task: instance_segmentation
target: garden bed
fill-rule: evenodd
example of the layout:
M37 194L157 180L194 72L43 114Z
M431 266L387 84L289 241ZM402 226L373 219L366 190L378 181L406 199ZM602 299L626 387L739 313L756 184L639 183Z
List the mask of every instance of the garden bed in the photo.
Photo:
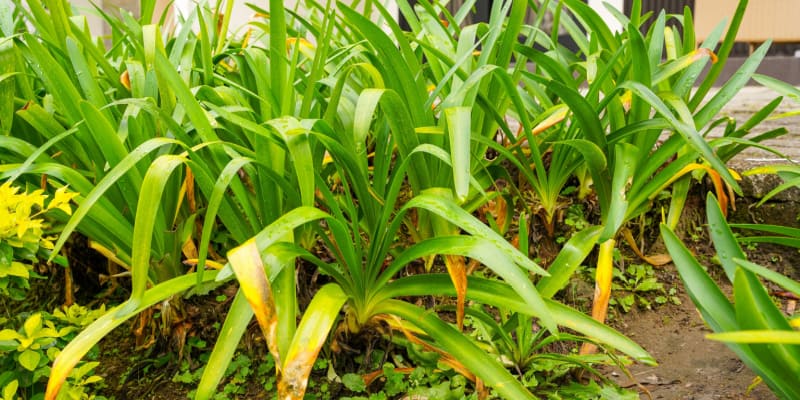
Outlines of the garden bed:
M603 374L622 387L638 391L643 399L648 398L645 389L656 399L752 399L767 400L776 398L763 383L758 383L753 373L724 344L704 338L711 332L686 294L674 266L669 264L655 268L656 279L667 289L675 288L674 299L658 305L652 300L657 293L642 294L653 305L651 310L635 304L626 312L619 306L612 308L609 324L639 343L657 359L659 366L632 365L626 370L602 366ZM207 295L190 297L185 303L187 318L172 329L184 329L181 344L154 331L144 336L157 341L144 345L136 343L136 321L117 328L100 343L98 375L104 378L102 389L96 394L119 400L136 399L173 400L186 398L194 390L209 353L208 343L215 342L222 321L238 286L232 282ZM270 356L254 321L241 346L230 373L220 388L220 395L226 398L261 398L268 395L275 382ZM681 229L691 250L709 266L709 270L729 294L731 287L712 260L716 254L705 231L702 189L697 188L688 202ZM82 274L75 279L77 301L97 307L99 301L91 296L104 288L98 278L104 258L77 240L68 248L75 258L74 264L94 273ZM736 222L752 222L753 218L768 222L784 219L786 210L798 207L797 201L786 197L755 208L756 197L737 200L739 210L751 210L734 214L731 219ZM797 250L770 244L762 244L749 250L749 259L793 277ZM63 303L62 283L64 277L57 268L56 273L36 282L26 303L34 306L30 312L38 310L42 304L53 306ZM349 390L340 382L329 382L327 366L315 369L310 397L329 398L360 395ZM566 303L585 310L590 306L592 289L589 275L575 279L563 296ZM369 346L351 349L324 361L340 360L336 370L343 375L343 359L363 357ZM774 183L759 181L752 185L745 185L748 194L766 193ZM112 304L125 300L124 291L102 300ZM626 250L625 260L621 265L641 262ZM644 237L655 237L657 226L648 226ZM380 393L383 384L379 378L369 389ZM388 342L374 337L371 346L386 346ZM403 348L395 348L396 356L407 357ZM447 299L428 299L422 303L433 304ZM630 293L623 290L613 296L620 298ZM664 251L657 243L651 253ZM781 305L786 308L792 300L783 299ZM372 371L352 369L365 376ZM123 279L118 282L124 288L128 283ZM379 355L390 361L392 354Z
M747 3L742 0L730 26L697 48L690 21L692 16L643 13L635 1L620 33L610 31L598 13L583 1L495 1L489 22L469 25L469 8L453 13L441 2L400 5L407 31L376 1L352 8L340 2L303 2L307 9L290 10L278 0L255 12L246 32L232 32L230 10L202 7L178 25L154 21L155 0L142 0L141 14L106 18L112 36L98 39L66 0L0 2L0 292L7 307L0 336L0 391L4 398L194 398L198 400L262 397L340 399L635 399L641 389L665 396L739 396L752 376L717 345L702 346L703 327L688 300L700 311L713 332L782 399L800 398L800 321L788 307L800 293L795 271L779 263L794 258L758 241L800 246L800 230L787 227L798 211L791 191L758 209L732 197L746 185L726 166L790 132L770 123L784 107L774 93L800 99L795 86L754 73L769 52L761 45L721 87L717 87ZM724 114L753 78L770 89L769 99L732 118ZM791 164L763 169L794 185L800 185L800 167ZM755 225L729 226L729 213ZM637 361L630 378L623 365ZM573 45L558 42L562 29ZM37 284L20 304L31 280Z

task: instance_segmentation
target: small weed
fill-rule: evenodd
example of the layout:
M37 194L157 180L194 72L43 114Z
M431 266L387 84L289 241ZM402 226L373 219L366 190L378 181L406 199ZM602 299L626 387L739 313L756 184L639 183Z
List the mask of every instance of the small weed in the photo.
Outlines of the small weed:
M566 242L573 233L582 231L591 225L586 218L583 204L570 204L567 209L564 221L565 226L569 227L567 234L556 238L556 243L562 244Z
M612 298L610 304L620 306L624 312L629 312L633 306L638 304L640 307L650 310L653 306L653 302L660 305L669 302L677 305L681 304L675 288L665 289L664 285L659 281L652 266L648 264L631 264L624 268L624 271L615 268L614 273L614 281L612 285L613 293L617 293L617 297Z
M341 377L342 384L356 396L342 397L341 400L380 400L394 398L400 395L405 395L411 398L424 398L448 400L478 398L468 388L468 381L462 376L451 372L453 371L423 367L417 367L412 370L408 368L400 368L392 363L385 363L382 368L380 380L383 384L379 391L367 393L368 388L364 379L361 375L349 373Z
M660 295L655 297L654 301L658 304L665 304L668 302L677 305L683 304L677 294L677 289L673 287L668 290L666 295Z
M257 382L267 394L274 392L276 387L276 378L273 372L275 367L274 361L270 355L266 355L263 359L256 361L246 354L238 353L231 361L224 375L224 380L214 397L215 400L221 400L241 397L247 394L252 382ZM189 385L197 385L207 365L207 359L211 352L205 352L200 356L203 366L192 371L187 361L182 362L178 373L172 378L173 382L183 383ZM196 392L192 390L186 395L190 398L194 398Z
M699 242L704 239L705 235L705 228L701 225L695 225L690 229L688 231L690 237L693 242Z

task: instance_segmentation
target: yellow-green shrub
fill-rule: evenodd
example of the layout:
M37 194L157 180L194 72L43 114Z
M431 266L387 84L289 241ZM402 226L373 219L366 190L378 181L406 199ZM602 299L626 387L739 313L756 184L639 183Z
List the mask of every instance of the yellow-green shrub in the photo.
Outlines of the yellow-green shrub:
M28 280L31 274L33 264L37 259L37 254L53 248L53 237L48 235L50 225L44 217L47 213L57 209L71 215L70 201L76 194L67 192L66 187L58 189L51 200L47 202L48 196L40 189L29 192L20 192L20 188L12 186L10 182L5 182L0 187L0 295L18 299L24 294L24 290L29 287Z

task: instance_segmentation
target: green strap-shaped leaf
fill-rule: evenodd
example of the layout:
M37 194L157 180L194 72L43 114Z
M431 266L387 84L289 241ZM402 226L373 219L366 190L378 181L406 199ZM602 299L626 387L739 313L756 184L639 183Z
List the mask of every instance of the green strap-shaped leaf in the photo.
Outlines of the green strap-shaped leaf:
M620 333L609 327L596 321L589 316L553 300L545 299L546 304L557 324L574 330L601 343L609 346L628 355L641 362L651 365L655 365L655 359L637 344ZM480 303L498 307L531 316L531 309L507 283L478 277L468 277L468 285L467 298ZM405 277L398 279L390 284L380 294L385 299L402 296L423 296L435 294L455 296L455 291L449 276L445 274L425 274Z
M452 202L430 194L424 193L415 197L404 206L402 210L407 210L411 208L420 208L428 210L448 220L457 226L475 236L477 236L489 241L495 246L508 254L514 262L526 269L538 274L545 276L550 275L537 264L521 253L512 245L502 237L480 221L462 209Z
M243 293L240 289L236 294L230 307L211 354L205 365L214 367L205 369L198 385L195 396L195 400L208 400L214 396L219 383L224 376L228 366L254 314Z
M717 52L718 60L710 69L702 83L695 91L688 108L694 110L701 104L705 97L716 81L725 66L735 43L739 28L744 18L748 0L739 0L736 10L732 18L724 39ZM718 40L718 36L712 42L707 38L702 47L714 48L717 44ZM716 35L721 35L721 25L715 31ZM770 47L768 45L761 47Z
M400 49L398 49L395 42L379 27L362 14L339 2L338 9L345 18L345 23L357 30L373 47L382 62L377 65L383 71L387 86L395 91L402 97L404 106L413 113L410 117L415 125L425 126L430 125L432 120L429 113L423 106L426 95L424 83L412 75L421 69L416 60L416 56L406 57L411 50L407 40L403 40L403 35L397 35L400 40ZM390 28L395 28L397 24L389 24Z
M766 289L760 282L755 274L745 269L737 268L734 286L734 295L737 321L741 330L753 330L766 329L792 331L792 328L780 309L775 305ZM786 369L800 371L800 347L792 346L766 346L758 344L752 346L753 351L757 353L767 365L782 366L786 368L775 369L777 374L786 376Z
M661 229L662 237L686 288L687 292L705 320L715 332L725 332L741 330L736 318L736 312L733 306L717 285L709 276L695 258L683 245L674 233L662 224ZM786 384L780 373L776 373L775 366L765 362L764 358L747 344L728 343L728 347L736 353L744 363L765 380L773 390L783 393L788 398L793 398L798 395L795 381ZM713 234L714 228L710 228Z
M63 50L63 46L66 38L70 31L69 24L69 18L71 15L71 8L69 2L65 0L43 0L49 12L50 19L53 23L56 40L55 44L59 46L59 50Z
M90 210L96 211L95 205L104 206L100 203L105 192L110 188L122 177L141 160L156 150L164 146L171 145L176 145L181 144L174 140L166 138L154 138L144 143L132 151L121 161L107 173L105 177L90 190L85 192L85 198L74 212L71 218L64 227L60 236L54 247L54 254L63 246L71 234L79 225L84 218L89 214ZM110 221L106 222L115 225L114 229L124 233L127 229L128 235L122 235L122 238L128 237L132 237L130 224L121 224ZM158 200L151 204L158 204Z
M313 160L311 145L309 142L309 130L298 121L292 118L285 117L277 120L270 121L269 124L277 129L286 143L289 151L289 158L295 172L296 177L302 201L301 205L310 207L314 205L315 187L314 176L315 166Z
M84 118L85 125L91 135L90 136L95 142L103 157L103 161L108 164L112 168L121 162L129 153L124 142L117 134L115 127L116 121L109 121L104 114L89 102L80 100L80 111ZM117 182L123 193L130 193L123 199L131 210L136 205L136 189L142 184L142 174L136 166L132 166L125 174L126 178ZM102 163L102 160L92 160L97 163Z
M491 243L483 238L471 236L437 236L423 241L409 248L399 255L386 269L375 283L374 288L378 290L389 282L401 268L414 261L427 256L436 255L456 255L465 256L479 261L501 277L518 292L520 297L524 298L533 309L531 313L546 320L548 316L548 311L526 274L516 266L509 256Z
M635 172L637 165L636 161L639 155L639 149L633 145L626 143L619 143L614 146L614 152L615 158L613 168L613 178L611 184L611 190L609 203L605 204L607 210L605 214L604 225L604 230L598 241L602 243L609 239L613 239L619 229L627 221L629 203L627 190L629 181Z
M672 86L674 94L687 101L692 94L692 90L695 85L697 80L704 68L709 63L705 58L700 61L693 64L686 69ZM717 46L721 37L724 32L725 25L723 21L715 27L708 35L699 48L708 50L710 53ZM691 43L684 43L685 46L694 46L696 42L692 41ZM684 29L688 29L689 25L684 25Z
M16 50L12 41L4 38L0 38L0 136L6 136L10 134L14 113L15 81L13 72L16 66Z
M710 164L737 193L741 193L741 189L739 185L728 170L726 165L716 156L704 138L699 134L690 121L680 119L674 115L663 101L654 93L648 88L636 82L623 82L619 87L630 90L649 104L655 111L669 122L672 126L687 142L691 146ZM678 116L688 114L688 110L684 104ZM680 107L682 103L675 101L671 101L672 107Z
M158 158L152 163L145 176L139 192L139 196L134 223L131 273L132 285L130 303L128 309L121 310L121 313L129 312L130 307L138 305L144 295L149 277L150 266L154 256L158 257L163 255L156 253L160 250L164 251L163 247L154 249L152 245L155 235L160 238L161 236L156 234L156 222L160 220L157 215L162 214L160 221L164 223L162 207L154 206L162 203L162 197L168 181L174 170L186 163L186 157L174 155L166 155ZM158 226L159 230L168 229L164 226ZM166 210L173 213L175 210Z
M688 175L679 179L672 184L672 192L670 200L670 204L666 222L666 224L669 228L674 230L677 226L680 220L684 208L689 195L689 191L692 184L692 177Z
M548 89L558 95L569 108L575 118L575 121L583 133L582 137L594 143L602 152L609 152L609 147L605 133L600 120L598 114L583 96L576 90L568 87L556 81L551 81L547 86ZM601 202L605 204L610 203L611 193L611 189L610 185L611 181L610 173L607 169L591 171L598 197Z
M49 94L52 94L60 110L70 123L74 124L82 119L79 109L79 103L82 97L66 70L56 60L44 46L33 36L26 33L23 38L27 48L21 47L22 52L29 61L28 65L43 82Z
M471 117L472 109L468 107L451 107L444 110L450 142L450 154L453 173L455 192L459 202L465 201L469 192L470 180L470 167Z
M717 256L730 282L735 282L735 273L737 266L733 259L746 259L745 255L738 243L726 220L725 216L722 212L718 202L714 196L709 194L706 201L706 210L708 218L709 232L717 252Z
M269 46L270 76L271 88L273 92L280 96L294 91L291 81L287 80L288 68L288 61L286 57L287 41L287 30L285 12L283 1L275 0L269 0ZM282 101L279 104L279 109L280 115L286 115L291 111L289 107L295 105Z
M107 104L105 96L99 84L99 78L96 73L96 69L90 67L84 55L83 51L75 40L71 38L67 38L66 45L75 75L86 99L95 107L100 108Z
M452 202L430 194L423 194L417 196L406 204L401 211L403 213L413 207L427 210L439 216L445 220L477 237L482 238L481 242L490 245L506 254L515 263L529 270L545 276L549 275L548 273L487 226ZM535 287L528 278L517 278L516 274L505 279L512 278L509 282L521 297L535 310L545 311L547 309ZM546 315L538 315L542 320L544 326L553 332L557 332L557 326L547 313Z
M15 9L14 3L10 1L6 2L0 2L0 35L8 37L14 34L15 17L14 13Z
M360 95L358 101L359 109L363 103L364 110L375 110L380 103L382 110L386 116L401 157L407 158L420 143L414 128L412 116L409 112L409 106L406 100L400 97L397 92L387 89L365 89ZM409 180L413 189L417 192L431 187L432 178L424 172L432 170L423 157L413 160L415 167L408 169ZM366 112L355 116L368 114Z
M724 106L729 103L748 82L759 66L766 55L771 43L769 40L759 47L744 63L736 72L702 108L694 116L695 127L699 129L704 126L713 119Z
M738 325L735 319L734 309L731 303L694 257L672 231L662 224L661 229L662 238L685 285L687 292L695 304L701 305L700 311L705 321L716 331L738 330Z
M121 72L111 64L111 59L106 57L103 51L105 48L96 44L93 40L91 32L77 29L74 22L70 19L71 29L71 39L81 44L82 50L86 52L92 62L96 62L100 69L105 73L107 77L118 77ZM127 93L126 89L118 79L109 79L105 81L122 93ZM85 17L80 16L83 21L85 24ZM96 79L98 74L94 74Z
M740 259L734 259L734 261L737 265L779 285L785 289L790 291L800 296L800 283L789 278L779 273L754 263Z
M163 80L160 84L173 91L175 96L184 109L187 115L193 124L200 138L204 141L215 141L219 140L204 109L200 105L191 90L181 78L176 70L176 66L172 64L162 52L154 50L154 59L155 67L159 74L163 76Z
M743 330L741 331L728 332L709 334L706 336L708 339L726 342L745 343L783 344L792 345L800 345L800 332L796 331L774 330Z
M24 140L11 136L0 136L0 148L2 148L8 152L20 156L23 160L28 158L40 148L35 146ZM49 159L46 154L40 153L33 162L47 162ZM12 159L3 159L3 163L11 162L16 160Z
M607 49L612 53L616 51L620 41L615 39L614 35L596 11L585 3L578 0L567 0L563 2L568 5L568 9L579 17L589 32L593 32L592 36L596 35L603 49Z
M800 101L800 89L782 80L765 75L759 74L754 74L753 79L764 86L769 88L782 95L790 97L795 101Z
M223 202L223 198L227 192L231 181L238 176L238 173L242 167L254 161L255 160L244 158L235 158L229 162L217 178L207 203L200 240L198 244L198 256L197 269L198 283L202 280L204 273L211 237L215 227L215 221L218 216L218 212Z
M591 227L574 234L559 252L557 256L548 269L550 276L541 278L536 286L543 298L549 299L566 286L574 273L591 251L598 240L602 231L602 227Z
M387 300L379 305L375 312L395 315L421 328L430 336L446 351L454 356L466 367L483 380L486 385L495 389L505 399L535 399L519 380L510 374L495 358L478 347L474 342L464 335L429 311L398 300Z
M582 155L589 169L595 171L602 171L607 169L607 160L606 155L601 148L591 141L583 139L569 139L567 140L552 142L555 144L563 144L572 147Z

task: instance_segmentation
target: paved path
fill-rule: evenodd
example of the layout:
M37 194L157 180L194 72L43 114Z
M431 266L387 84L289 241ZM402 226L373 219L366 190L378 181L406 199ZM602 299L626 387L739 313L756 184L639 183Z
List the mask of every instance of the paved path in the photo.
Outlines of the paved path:
M768 146L772 147L792 160L800 161L800 115L790 117L768 120L756 127L749 136L754 136L760 133L781 127L785 127L789 132L784 136L764 142ZM721 115L727 115L736 119L738 123L744 122L754 113L778 96L775 92L761 86L747 86L721 111ZM747 169L755 166L773 163L786 163L786 160L768 152L754 148L749 148L730 161L730 165L737 169ZM785 98L774 114L800 110L800 102ZM711 132L710 136L721 136L721 129Z

